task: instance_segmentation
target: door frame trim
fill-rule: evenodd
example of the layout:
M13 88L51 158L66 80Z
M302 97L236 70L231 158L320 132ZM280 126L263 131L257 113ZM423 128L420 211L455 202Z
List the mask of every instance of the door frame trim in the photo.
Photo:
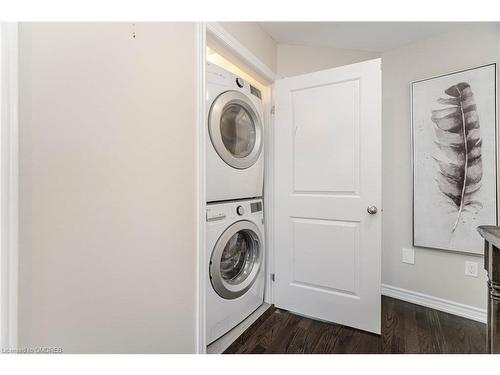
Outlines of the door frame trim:
M205 76L206 72L206 23L196 23L195 31L196 61L197 59L196 72L197 76L196 83L196 104L197 109L196 120L197 144L196 150L197 154L197 251L197 290L196 333L196 353L201 354L206 353L206 280L208 276L208 270L206 266L206 248L207 244L206 235L206 169L205 165L206 157L205 115L206 111L206 80Z
M206 172L205 163L206 141L205 131L206 95L206 56L207 38L214 42L227 53L235 57L252 70L267 81L271 89L269 94L265 93L263 99L264 113L264 146L268 149L265 153L265 172L264 199L266 206L264 210L265 220L265 227L268 233L264 236L266 242L265 263L265 290L269 292L264 295L265 303L272 303L272 286L270 278L273 260L273 240L269 230L273 222L273 209L272 192L274 188L272 180L274 159L269 147L273 142L272 117L270 113L273 99L273 83L279 77L265 64L234 37L229 33L217 22L197 22L196 27L195 43L197 55L197 93L196 97L197 117L197 197L198 201L197 208L197 284L196 343L196 352L201 354L207 352L206 341L206 302L205 295L207 286L208 270L206 266L208 260L206 248L207 244L206 238Z
M0 317L1 323L0 330L1 348L15 350L18 345L18 239L19 199L18 195L19 153L18 100L18 22L10 22L1 24L0 34L1 46L0 56L1 60L1 118L1 173L0 182L1 198L0 202L1 210L1 219L0 231L1 246L0 269L0 284L2 285Z

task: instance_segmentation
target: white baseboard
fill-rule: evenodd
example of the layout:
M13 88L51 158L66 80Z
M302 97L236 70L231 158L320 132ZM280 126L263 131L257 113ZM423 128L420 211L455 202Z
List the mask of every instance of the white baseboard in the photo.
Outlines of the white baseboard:
M486 310L452 301L425 294L400 288L394 286L381 284L381 293L386 296L423 306L431 308L455 315L481 322L486 324L487 318L487 314Z

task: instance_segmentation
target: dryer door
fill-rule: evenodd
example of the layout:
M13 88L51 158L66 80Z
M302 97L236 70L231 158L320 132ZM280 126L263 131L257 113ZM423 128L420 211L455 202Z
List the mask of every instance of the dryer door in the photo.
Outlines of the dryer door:
M262 150L263 138L263 128L260 116L255 106L249 98L241 92L235 91L227 91L218 96L211 107L209 117L209 132L212 143L216 151L225 162L232 167L239 169L246 169L253 165L258 159Z
M210 259L209 272L211 282L214 289L222 298L229 299L235 299L242 295L250 289L257 277L262 263L263 253L262 245L263 243L260 232L256 225L249 221L243 220L233 224L221 235L214 248Z

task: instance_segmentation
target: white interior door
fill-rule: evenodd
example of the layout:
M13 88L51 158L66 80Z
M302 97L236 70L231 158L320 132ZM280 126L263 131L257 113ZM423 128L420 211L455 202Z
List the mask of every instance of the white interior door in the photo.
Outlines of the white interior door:
M381 247L381 63L379 59L279 80L275 83L275 267L274 303L277 307L315 318L330 321L380 334L381 306L380 287Z

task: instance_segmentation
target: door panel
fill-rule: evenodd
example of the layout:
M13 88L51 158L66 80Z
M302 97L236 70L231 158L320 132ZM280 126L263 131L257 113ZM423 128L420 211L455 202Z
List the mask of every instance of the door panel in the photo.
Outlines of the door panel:
M275 84L275 239L275 305L294 312L374 332L380 334L381 190L381 84L380 59L279 80ZM371 216L367 211L367 206L376 205L380 212Z
M356 275L358 251L358 225L355 223L327 220L292 218L293 226L293 283L297 285L302 284L342 293L356 294L358 284Z
M359 90L358 80L315 87L308 87L292 92L292 113L294 136L294 192L342 193L357 191L359 168L359 146L358 142L359 124ZM352 161L352 168L343 168L347 160ZM341 124L350 124L353 126L345 127Z

